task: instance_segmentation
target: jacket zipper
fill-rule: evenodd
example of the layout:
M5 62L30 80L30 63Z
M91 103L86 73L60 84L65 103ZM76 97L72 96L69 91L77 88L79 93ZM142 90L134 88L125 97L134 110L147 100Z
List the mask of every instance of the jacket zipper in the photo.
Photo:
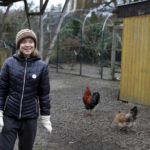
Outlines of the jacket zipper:
M27 59L26 57L26 61L24 75L23 86L21 99L20 108L19 119L21 119L21 115L22 107L22 103L24 94L25 82L26 73L27 65Z

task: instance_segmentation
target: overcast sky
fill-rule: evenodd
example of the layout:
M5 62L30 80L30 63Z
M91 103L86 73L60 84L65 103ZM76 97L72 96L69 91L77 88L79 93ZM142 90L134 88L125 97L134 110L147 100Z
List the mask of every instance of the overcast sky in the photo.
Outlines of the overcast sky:
M48 8L50 8L52 5L57 6L59 4L61 4L63 6L65 2L65 0L49 0L47 7ZM13 9L17 9L25 7L24 6L24 2L22 1L23 2L18 2L14 3L12 7L10 8ZM40 0L36 0L36 3L35 2L35 0L27 0L27 2L34 2L35 3L35 6L39 6L40 2ZM43 0L44 2L46 1L44 0Z

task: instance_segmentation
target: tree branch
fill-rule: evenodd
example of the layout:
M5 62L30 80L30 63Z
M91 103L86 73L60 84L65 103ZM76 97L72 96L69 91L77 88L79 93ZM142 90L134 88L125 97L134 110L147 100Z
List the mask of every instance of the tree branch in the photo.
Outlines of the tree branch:
M31 30L31 25L29 15L29 11L28 7L27 0L24 0L25 9L28 22L29 27Z
M9 10L13 3L9 4L4 15L3 14L2 24L0 28L0 38L2 36L2 32L4 27L5 21L9 12Z
M60 17L56 30L55 34L50 44L47 56L45 60L45 61L48 66L49 60L50 62L50 57L51 55L56 42L58 35L59 32L62 24L65 17L65 12L67 8L69 1L70 0L66 0L64 6L62 10L62 12L60 16Z

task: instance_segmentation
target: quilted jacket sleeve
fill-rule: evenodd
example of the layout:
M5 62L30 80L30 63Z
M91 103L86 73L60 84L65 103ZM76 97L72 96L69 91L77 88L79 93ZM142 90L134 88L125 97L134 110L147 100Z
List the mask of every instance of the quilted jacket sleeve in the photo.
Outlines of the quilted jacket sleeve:
M3 110L4 108L6 98L8 93L9 85L9 80L8 69L7 60L6 60L1 70L0 75L0 110Z
M45 64L42 72L39 86L39 94L40 110L40 114L43 115L50 115L50 101L51 99L49 95L50 93L50 85L48 71L46 65L47 64Z

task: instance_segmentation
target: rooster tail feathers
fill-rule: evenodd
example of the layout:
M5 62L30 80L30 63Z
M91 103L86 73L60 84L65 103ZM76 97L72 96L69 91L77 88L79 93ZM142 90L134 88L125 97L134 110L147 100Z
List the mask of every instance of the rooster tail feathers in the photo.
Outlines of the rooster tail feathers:
M98 103L100 99L100 94L98 92L94 92L92 95L92 102L96 104L98 104Z
M135 106L131 109L130 110L131 114L132 113L134 119L136 119L137 113L138 115L138 110L136 106Z
M129 111L136 113L137 115L138 111L138 110L136 106L135 106Z
M96 98L100 99L100 95L99 92L95 92L91 95L94 97L98 97Z

